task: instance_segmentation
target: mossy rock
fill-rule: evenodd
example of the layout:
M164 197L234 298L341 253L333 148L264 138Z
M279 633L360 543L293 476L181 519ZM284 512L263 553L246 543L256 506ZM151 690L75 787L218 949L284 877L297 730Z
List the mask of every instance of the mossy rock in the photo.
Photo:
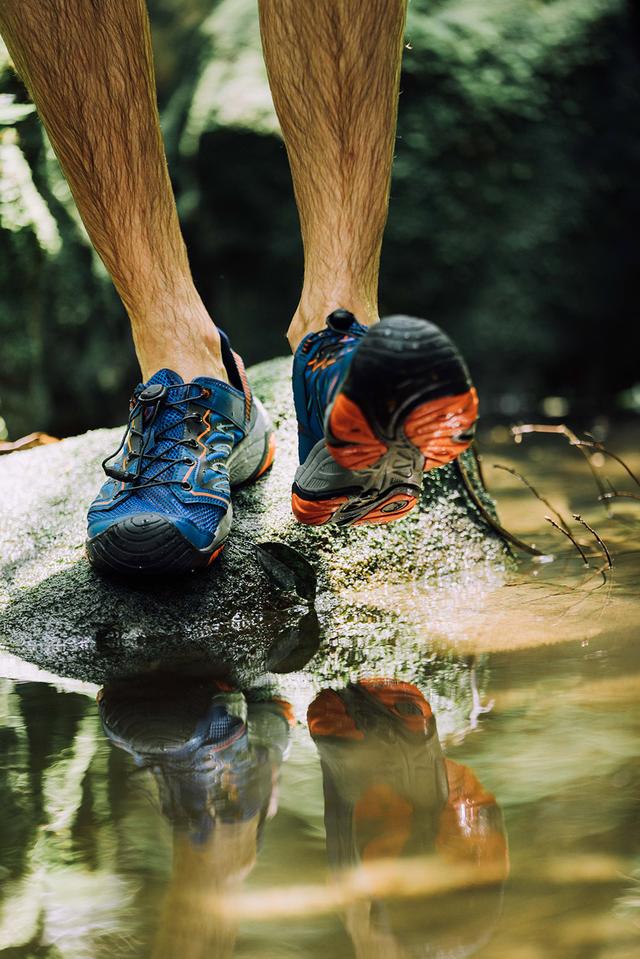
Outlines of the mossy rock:
M344 662L353 661L353 651L365 636L390 640L408 625L389 600L395 590L435 588L442 579L504 569L510 560L504 543L481 516L467 492L456 463L428 474L420 508L396 524L348 529L302 527L290 513L290 486L296 466L296 426L290 394L290 360L282 358L263 363L250 370L251 383L270 411L277 429L278 451L273 469L259 482L234 494L235 523L223 556L209 572L167 582L128 583L103 578L91 568L84 555L85 513L101 481L100 461L118 445L122 430L100 430L0 459L0 495L4 513L0 530L0 639L6 649L53 672L98 681L161 663L254 663L256 670L291 666L320 642L345 647ZM289 547L283 568L259 546L276 542ZM470 460L466 466L487 506L491 508ZM316 581L315 602L310 602L308 564Z

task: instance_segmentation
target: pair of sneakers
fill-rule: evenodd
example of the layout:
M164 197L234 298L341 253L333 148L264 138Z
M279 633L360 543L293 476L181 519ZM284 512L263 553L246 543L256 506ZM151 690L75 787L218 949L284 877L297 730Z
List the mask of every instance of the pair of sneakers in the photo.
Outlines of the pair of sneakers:
M325 329L307 335L294 354L293 389L299 433L299 465L292 488L292 511L298 522L315 526L330 523L344 526L390 522L406 515L418 504L424 472L452 461L470 444L477 415L477 397L464 362L451 340L434 324L413 317L391 316L367 329L348 311L336 310L327 319ZM271 419L251 389L241 360L221 331L222 356L229 383L201 376L188 383L170 369L162 369L133 392L126 431L118 450L103 462L107 480L89 509L87 550L90 561L103 571L125 574L190 572L209 566L223 550L232 522L231 489L258 479L271 467L276 449Z

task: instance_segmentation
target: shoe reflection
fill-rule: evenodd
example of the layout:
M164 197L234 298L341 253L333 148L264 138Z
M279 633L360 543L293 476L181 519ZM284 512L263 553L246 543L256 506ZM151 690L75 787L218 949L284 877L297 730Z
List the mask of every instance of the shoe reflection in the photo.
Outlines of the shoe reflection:
M341 908L357 959L403 959L409 955L456 958L473 954L489 937L500 910L501 887L508 870L507 842L499 806L469 769L444 757L431 707L416 685L378 678L322 691L308 709L308 726L321 760L328 859L334 873L370 868L364 894L346 895ZM100 715L107 737L153 777L162 811L173 827L173 869L150 951L154 959L192 959L233 956L239 914L220 906L241 899L239 888L254 866L265 822L276 813L279 772L288 748L293 715L289 703L267 690L241 692L218 680L155 680L107 685L99 697ZM461 865L466 869L462 882L435 892L431 883L435 861L443 871ZM379 864L393 865L393 874L374 870ZM491 869L491 882L479 875L485 866Z
M324 788L327 853L333 871L384 860L391 862L436 855L442 864L489 868L495 881L475 887L472 879L458 892L444 896L421 895L420 874L412 870L414 886L408 897L371 898L347 907L345 921L358 959L394 959L417 954L451 958L472 955L489 939L501 908L502 884L508 873L507 841L500 810L493 795L486 791L470 769L443 756L433 713L423 694L414 685L388 679L361 680L339 690L322 690L308 710L308 725L320 756ZM428 892L428 878L425 874L423 894Z
M163 812L173 826L173 870L156 932L152 955L156 959L232 956L236 936L235 923L226 921L206 905L220 895L233 891L254 867L265 821L276 813L278 773L288 746L293 713L285 700L237 692L222 682L212 681L191 683L149 682L124 683L104 688L98 699L103 728L113 744L129 753L138 767L152 771Z

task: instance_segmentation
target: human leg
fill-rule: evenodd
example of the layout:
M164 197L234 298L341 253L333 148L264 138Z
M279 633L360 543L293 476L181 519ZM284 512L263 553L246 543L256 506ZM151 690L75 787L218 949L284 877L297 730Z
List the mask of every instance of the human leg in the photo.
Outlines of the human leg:
M0 0L0 28L18 72L26 83L60 162L92 242L108 270L128 312L144 381L160 368L169 366L186 379L205 374L226 381L228 376L221 358L219 336L193 284L167 168L158 117L149 25L144 0L102 0L98 3L81 0Z
M351 311L364 325L378 321L377 285L382 238L387 216L391 168L394 146L406 0L259 0L263 48L272 92L288 153L301 226L305 259L304 281L300 302L287 334L293 351L307 333L324 328L326 315L339 308Z

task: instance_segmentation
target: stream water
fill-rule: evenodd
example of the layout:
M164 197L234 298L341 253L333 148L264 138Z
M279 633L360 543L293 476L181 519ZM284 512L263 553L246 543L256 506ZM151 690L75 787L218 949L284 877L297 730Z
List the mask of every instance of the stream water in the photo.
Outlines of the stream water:
M412 590L392 601L420 626L420 641L396 669L361 651L356 670L330 674L319 650L299 672L261 677L247 689L226 682L169 677L124 681L102 688L43 673L8 655L0 656L0 892L0 957L235 957L239 959L459 957L474 955L488 959L636 959L640 954L640 609L640 502L616 497L607 516L585 459L558 436L533 436L516 448L500 428L485 441L484 467L504 525L543 551L543 560L525 557L506 584L452 583L450 603L436 603ZM586 567L574 546L543 519L550 512L514 474L492 468L497 461L521 472L568 522L590 563ZM596 451L592 465L622 491L640 493L622 467ZM637 473L640 469L635 436L621 432L609 443ZM595 529L613 557L611 570L603 546L571 514L578 513Z

